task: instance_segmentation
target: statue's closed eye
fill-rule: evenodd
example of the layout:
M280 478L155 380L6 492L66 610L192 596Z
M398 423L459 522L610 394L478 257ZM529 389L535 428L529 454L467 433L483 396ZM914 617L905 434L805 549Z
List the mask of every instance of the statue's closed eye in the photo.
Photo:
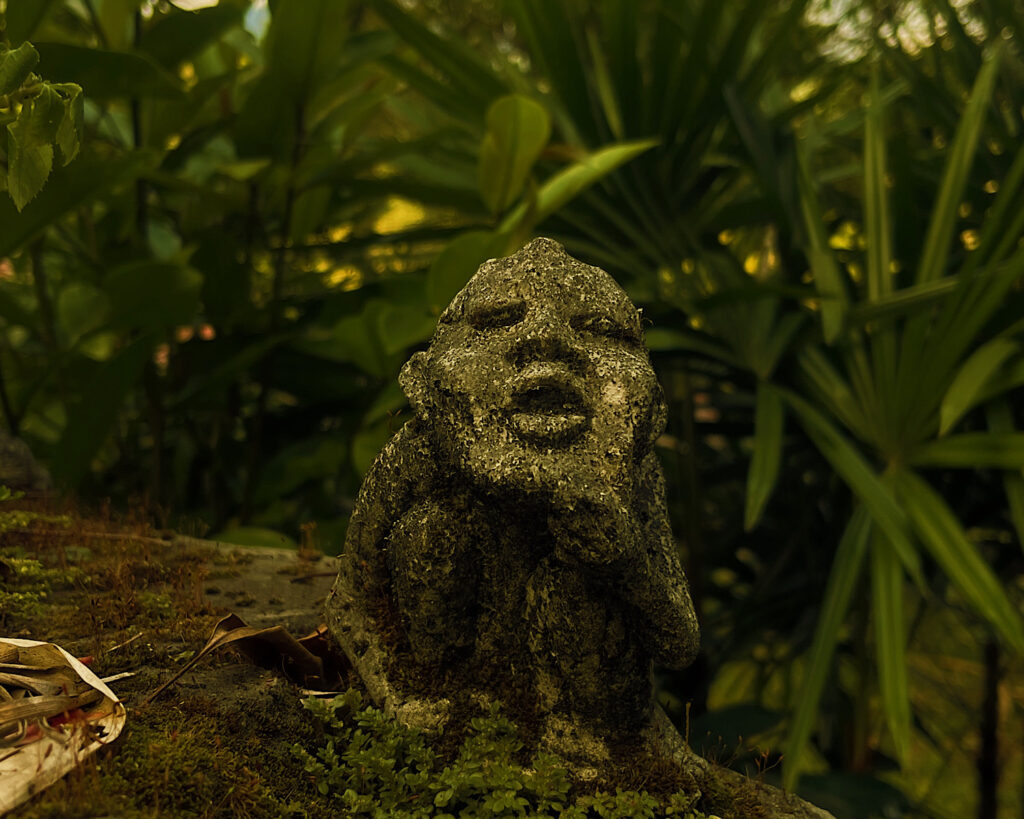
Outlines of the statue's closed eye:
M526 312L526 304L521 301L484 305L471 309L468 320L475 329L483 330L511 326L523 320Z
M635 329L625 325L606 315L594 314L585 314L574 317L571 321L571 325L575 330L590 334L633 343L639 343L640 339Z

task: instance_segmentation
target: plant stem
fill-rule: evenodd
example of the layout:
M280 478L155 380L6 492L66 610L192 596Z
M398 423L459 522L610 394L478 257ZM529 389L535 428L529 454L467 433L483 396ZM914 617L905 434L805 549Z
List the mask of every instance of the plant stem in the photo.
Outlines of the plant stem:
M153 439L153 459L151 475L151 496L159 514L163 514L162 508L165 500L164 462L165 436L166 427L161 378L154 362L149 359L143 369L143 387L147 405L150 429ZM140 254L145 251L148 233L148 185L140 176L135 183L135 217L136 239ZM141 114L141 99L133 97L130 104L133 148L138 151L143 145ZM137 49L141 43L142 23L141 10L136 9L133 18L133 43Z
M2 367L2 362L0 362L0 406L2 406L3 413L9 429L13 436L18 436L20 424L19 419L11 406Z
M269 333L273 334L279 330L283 316L281 300L287 266L290 237L296 193L295 174L302 156L305 140L305 112L303 103L298 103L294 109L295 127L295 138L290 159L288 180L271 285L271 296L269 306ZM246 523L252 516L255 489L262 470L264 438L268 396L273 378L273 350L264 357L260 368L259 387L256 410L250 430L246 476L240 518Z
M999 743L998 738L999 714L1000 650L998 644L991 639L986 642L983 651L984 673L981 719L979 730L980 738L977 762L978 776L978 819L989 819L997 815L999 774Z
M48 353L57 388L65 407L68 405L68 395L64 379L62 362L57 338L54 307L50 295L44 260L44 241L41 236L31 244L30 251L34 287L41 321L40 334Z

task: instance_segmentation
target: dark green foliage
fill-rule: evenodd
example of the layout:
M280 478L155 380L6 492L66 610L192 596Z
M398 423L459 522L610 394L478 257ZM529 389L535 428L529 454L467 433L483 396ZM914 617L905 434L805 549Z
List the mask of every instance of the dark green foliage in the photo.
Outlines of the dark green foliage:
M706 819L694 806L699 796L679 793L662 800L646 792L620 791L574 796L570 774L558 758L541 752L524 763L516 728L493 703L484 715L470 720L466 737L452 761L446 763L421 732L404 727L373 706L364 706L360 692L351 690L328 701L309 698L303 704L325 727L325 745L313 752L297 744L293 750L322 792L350 814L376 817L455 819L486 816L509 817L517 816L622 819L629 817L680 817L684 819Z

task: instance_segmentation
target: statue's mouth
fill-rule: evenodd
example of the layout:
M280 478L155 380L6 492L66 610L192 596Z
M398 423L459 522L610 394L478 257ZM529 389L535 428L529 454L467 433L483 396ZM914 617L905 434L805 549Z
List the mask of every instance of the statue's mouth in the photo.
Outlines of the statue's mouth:
M590 416L581 390L575 383L575 379L561 367L545 364L533 364L514 382L509 414L512 427L521 437L536 443L552 446L566 443L583 434L589 426Z

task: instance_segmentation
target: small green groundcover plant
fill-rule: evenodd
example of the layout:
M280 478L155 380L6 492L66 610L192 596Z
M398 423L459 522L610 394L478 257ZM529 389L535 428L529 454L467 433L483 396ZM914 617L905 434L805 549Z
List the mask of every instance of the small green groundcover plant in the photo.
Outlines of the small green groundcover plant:
M293 749L322 794L336 800L347 814L378 817L451 819L473 817L546 817L621 819L637 817L679 817L683 819L713 819L694 807L699 795L676 793L663 800L644 791L600 792L572 797L569 773L557 756L538 752L526 766L516 761L522 746L514 725L501 713L499 704L492 705L486 715L472 719L467 736L452 763L445 765L420 731L403 726L377 708L364 706L360 692L351 690L330 700L306 699L303 704L325 727L326 743L313 754L297 744Z

